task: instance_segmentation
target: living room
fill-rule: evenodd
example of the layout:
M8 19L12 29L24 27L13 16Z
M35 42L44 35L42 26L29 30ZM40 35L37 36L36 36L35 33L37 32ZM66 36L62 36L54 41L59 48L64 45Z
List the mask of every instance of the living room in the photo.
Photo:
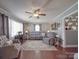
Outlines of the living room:
M49 0L51 1L47 0L29 0L18 0L14 1L10 0L0 0L0 59L78 59L78 1L76 0Z

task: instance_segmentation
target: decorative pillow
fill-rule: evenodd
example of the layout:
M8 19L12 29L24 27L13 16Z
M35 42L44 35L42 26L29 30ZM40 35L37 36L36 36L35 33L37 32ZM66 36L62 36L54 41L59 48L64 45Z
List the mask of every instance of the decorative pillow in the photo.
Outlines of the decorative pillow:
M4 42L8 41L8 39L4 34L2 37L1 35L2 40L6 41Z
M2 39L8 40L9 39L5 36L7 35L3 35L2 37L1 35Z
M14 42L11 40L10 40L6 42L9 46L10 45Z
M54 38L52 37L56 37L56 33L54 32L48 32L47 35L47 37Z
M9 46L12 45L13 41L11 40L4 42L3 47Z

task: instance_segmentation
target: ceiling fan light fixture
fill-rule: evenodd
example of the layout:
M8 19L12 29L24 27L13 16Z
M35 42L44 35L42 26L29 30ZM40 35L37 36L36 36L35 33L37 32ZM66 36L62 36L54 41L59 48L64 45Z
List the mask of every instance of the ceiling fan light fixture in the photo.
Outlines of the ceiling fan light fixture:
M32 14L36 17L40 15L37 14Z

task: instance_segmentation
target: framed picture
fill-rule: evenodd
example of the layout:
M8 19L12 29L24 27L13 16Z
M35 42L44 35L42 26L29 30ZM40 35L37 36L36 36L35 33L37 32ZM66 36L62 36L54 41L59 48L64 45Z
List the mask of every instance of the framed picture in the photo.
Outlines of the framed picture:
M55 23L51 25L51 29L54 30L58 29L58 28L60 25L60 23Z

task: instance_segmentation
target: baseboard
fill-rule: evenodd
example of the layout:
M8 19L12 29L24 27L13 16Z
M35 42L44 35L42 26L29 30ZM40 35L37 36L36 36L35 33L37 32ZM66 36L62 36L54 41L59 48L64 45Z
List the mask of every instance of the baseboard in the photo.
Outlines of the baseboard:
M64 47L78 47L78 45L67 45Z

